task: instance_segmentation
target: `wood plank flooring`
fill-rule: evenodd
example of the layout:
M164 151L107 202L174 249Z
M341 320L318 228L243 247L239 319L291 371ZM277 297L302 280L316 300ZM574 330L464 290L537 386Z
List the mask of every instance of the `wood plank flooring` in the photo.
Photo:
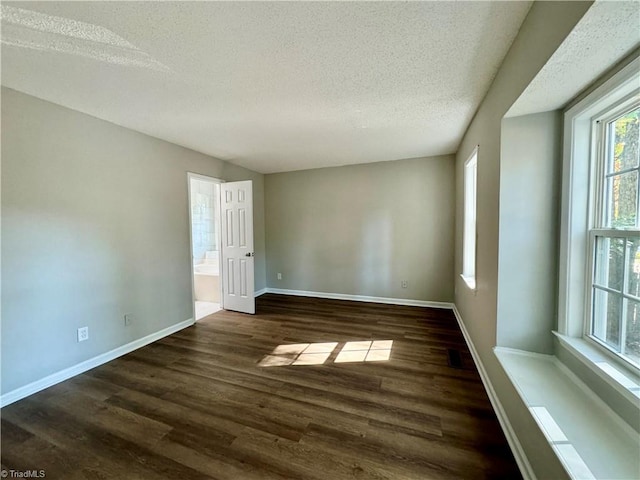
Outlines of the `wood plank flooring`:
M180 332L11 405L1 410L1 468L17 470L46 470L46 479L333 479L517 479L521 477L452 313L444 310L282 296L266 294L258 299L256 316L221 311Z

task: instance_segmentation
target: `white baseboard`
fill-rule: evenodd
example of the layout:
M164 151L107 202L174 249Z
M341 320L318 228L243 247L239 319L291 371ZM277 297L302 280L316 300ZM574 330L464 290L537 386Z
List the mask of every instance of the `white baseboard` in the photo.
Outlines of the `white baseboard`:
M454 304L452 308L457 321L477 368L483 384L499 422L519 468L524 480L536 480L536 477L530 464L503 408L491 383L487 373L468 332L463 322L459 312Z
M260 290L254 292L254 297L258 297L266 293L268 293L268 289L266 288L264 288Z
M453 308L453 304L446 302L438 302L408 299L368 296L333 293L271 288L266 288L264 293L320 298L342 300L346 300L364 302L399 305L449 309Z
M108 362L142 347L194 324L194 319L189 319L151 334L92 358L78 364L55 373L36 381L1 395L0 398L0 407L3 407L42 390Z

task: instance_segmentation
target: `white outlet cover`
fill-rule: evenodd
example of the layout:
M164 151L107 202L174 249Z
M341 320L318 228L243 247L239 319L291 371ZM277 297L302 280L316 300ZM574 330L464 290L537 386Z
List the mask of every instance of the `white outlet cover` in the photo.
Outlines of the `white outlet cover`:
M80 327L82 328L78 328L77 332L78 342L80 342L88 340L89 336L88 327Z

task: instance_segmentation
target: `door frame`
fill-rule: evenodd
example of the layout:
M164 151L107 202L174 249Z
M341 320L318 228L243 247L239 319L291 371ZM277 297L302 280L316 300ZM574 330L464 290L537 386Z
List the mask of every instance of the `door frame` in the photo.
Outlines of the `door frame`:
M194 323L196 322L195 294L194 275L195 275L194 268L193 235L193 222L191 204L191 179L209 181L213 183L220 184L225 183L225 180L192 172L187 172L187 196L189 228L189 248L190 268L191 276L190 280L191 284L192 307L193 311ZM220 188L218 188L218 193L217 210L215 214L217 242L219 247L219 260L221 257L222 242L221 231L221 213ZM224 298L222 290L223 288L222 275L220 275L219 287L220 291L220 308L224 309ZM220 273L222 265L220 261L219 265Z

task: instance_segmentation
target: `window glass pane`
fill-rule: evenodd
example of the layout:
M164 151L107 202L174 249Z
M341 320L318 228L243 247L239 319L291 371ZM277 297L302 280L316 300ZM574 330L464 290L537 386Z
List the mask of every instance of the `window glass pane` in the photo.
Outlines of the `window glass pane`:
M609 171L617 172L638 166L640 158L640 151L638 147L639 129L639 108L636 108L616 120L608 124L609 132L609 138L613 140L609 147L612 151L610 150L609 157L612 164Z
M636 191L637 193L638 174L637 170L630 172L610 177L608 181L608 199L607 206L609 223L612 228L636 227L637 206Z
M622 299L621 295L613 294L594 287L594 305L592 328L592 333L595 337L608 344L616 350L619 350L620 342L620 322L622 311Z
M627 246L627 258L628 268L627 272L628 278L627 282L626 293L640 298L640 238L629 238L626 240Z
M472 156L466 163L464 169L464 216L463 239L463 265L462 274L470 287L475 288L476 248L476 217L477 173L477 151Z
M619 238L596 237L596 250L595 277L594 281L597 285L604 286L620 291L622 290L624 261L624 256L625 238Z
M640 364L640 303L635 301L627 300L626 338L625 345L625 355L635 362Z

